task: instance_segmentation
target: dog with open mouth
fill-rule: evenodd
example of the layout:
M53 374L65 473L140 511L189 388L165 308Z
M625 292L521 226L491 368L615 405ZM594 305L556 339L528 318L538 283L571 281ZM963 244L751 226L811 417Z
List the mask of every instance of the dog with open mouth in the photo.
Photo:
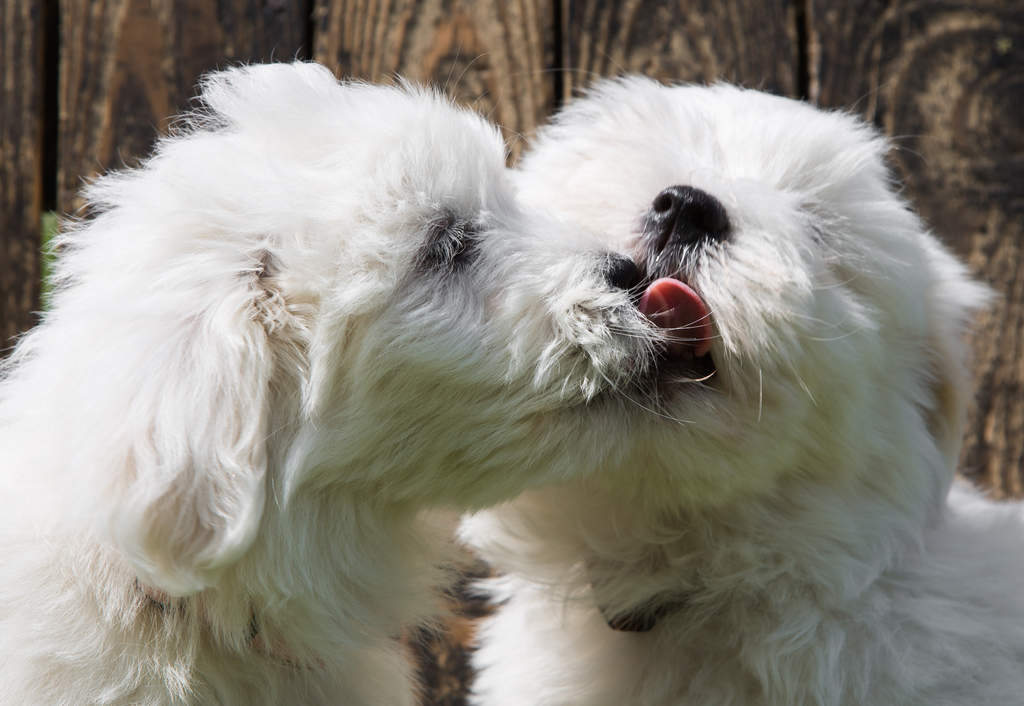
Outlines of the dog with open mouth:
M1024 689L1023 514L1020 505L993 503L953 479L970 391L964 332L990 295L925 227L902 199L884 163L887 142L856 117L729 85L668 87L640 77L600 82L543 128L519 170L519 195L528 208L546 209L597 238L591 252L609 252L609 288L627 293L629 302L603 310L585 347L611 362L601 388L579 411L578 434L564 439L581 464L593 464L594 475L526 493L513 502L464 518L460 536L501 572L484 584L499 609L480 629L473 702L479 706L523 705L768 706L952 706L1020 703Z

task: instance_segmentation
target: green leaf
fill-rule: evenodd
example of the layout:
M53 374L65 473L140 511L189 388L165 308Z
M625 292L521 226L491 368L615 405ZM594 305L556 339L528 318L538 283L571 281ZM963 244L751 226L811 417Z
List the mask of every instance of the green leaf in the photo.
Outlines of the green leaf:
M49 296L51 289L50 283L54 258L54 254L50 246L51 241L58 230L58 218L55 211L47 211L42 214L41 221L41 264L42 294L43 308L48 308Z

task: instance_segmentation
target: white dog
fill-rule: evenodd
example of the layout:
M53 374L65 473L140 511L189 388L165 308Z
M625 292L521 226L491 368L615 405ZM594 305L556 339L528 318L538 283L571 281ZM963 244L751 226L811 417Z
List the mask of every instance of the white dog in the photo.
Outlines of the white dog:
M212 75L203 83L203 107L139 169L103 177L86 190L94 215L64 234L52 310L16 347L0 384L0 480L6 501L0 526L0 702L6 706L244 704L409 704L414 693L395 636L437 609L451 529L421 512L425 508L477 509L515 496L533 482L573 477L550 429L574 421L605 375L585 351L591 305L563 284L571 281L590 294L608 270L577 271L601 258L570 258L581 246L555 225L517 209L498 132L482 119L422 89L340 84L322 66L297 64L244 67Z
M565 440L568 450L599 473L593 478L528 493L513 503L466 519L461 535L503 572L488 587L502 607L481 629L477 705L910 706L1014 705L1024 703L1024 523L1019 506L991 504L963 486L951 487L969 391L963 332L988 295L926 230L899 196L883 163L886 141L852 116L732 87L668 87L633 77L600 84L553 120L522 165L521 190L525 203L602 234L605 248L624 255L612 280L635 289L632 306L609 310L583 345L608 364L609 381L579 416L579 437ZM655 358L613 354L636 349L637 341L655 344Z

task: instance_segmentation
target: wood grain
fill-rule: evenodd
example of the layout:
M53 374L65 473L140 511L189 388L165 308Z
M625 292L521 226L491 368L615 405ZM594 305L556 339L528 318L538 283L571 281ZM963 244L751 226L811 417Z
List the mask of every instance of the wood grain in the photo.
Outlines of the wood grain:
M1021 472L1024 452L1024 191L1024 122L1020 119L1024 97L1024 2L887 2L876 0L842 3L814 0L809 17L809 96L826 106L850 105L895 138L894 164L905 182L908 195L937 234L968 261L973 271L999 291L1000 301L977 321L974 350L978 396L962 458L964 472L1005 496L1024 496Z
M263 0L226 0L214 3L197 0L66 0L61 3L61 32L60 47L58 203L61 211L72 211L80 205L74 198L83 178L109 168L130 164L148 151L158 132L166 128L169 116L186 107L198 77L207 70L245 61L294 58L311 44L307 35L309 6L307 1Z
M562 61L567 71L563 99L596 76L616 75L628 72L639 73L665 81L707 82L722 79L785 95L798 95L797 8L786 0L766 0L754 2L703 0L626 0L622 2L603 2L599 0L562 0Z
M3 0L0 4L0 74L2 81L0 92L0 358L12 343L12 337L31 326L34 321L32 312L39 307L40 282L40 216L42 199L43 159L44 12L47 7L41 2L23 2L19 0Z
M532 130L554 106L554 78L550 71L554 55L554 0L394 0L382 3L375 0L316 0L314 11L315 45L314 58L332 68L338 76L362 78L376 82L392 82L396 75L437 85L463 104L469 105L499 124L505 132L514 156L521 150L521 135Z

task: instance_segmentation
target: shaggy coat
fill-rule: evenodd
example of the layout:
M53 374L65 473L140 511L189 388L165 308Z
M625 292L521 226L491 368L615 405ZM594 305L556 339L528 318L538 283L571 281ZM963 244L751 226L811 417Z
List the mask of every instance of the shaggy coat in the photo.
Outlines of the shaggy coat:
M993 503L953 481L970 386L963 333L988 294L926 229L898 193L883 162L887 142L854 117L735 87L666 87L641 78L599 83L543 129L518 174L522 200L531 208L550 210L569 224L594 231L603 248L634 260L634 303L662 328L653 300L667 302L669 314L696 311L648 366L633 366L630 380L609 385L591 406L588 421L608 443L605 455L583 450L580 462L594 462L594 476L529 493L510 504L466 518L462 537L505 574L486 586L501 608L481 632L474 703L483 706L974 706L1024 703L1024 516L1019 505ZM652 240L670 201L659 196L673 187L703 209L675 248ZM620 322L614 327L623 348L651 330ZM569 454L592 442L569 438Z
M205 78L199 110L182 118L142 167L104 176L87 187L88 217L64 227L49 311L6 361L0 383L0 489L7 500L0 522L0 702L6 706L342 704L410 705L415 694L396 636L438 610L436 587L445 582L452 526L440 511L477 509L513 497L537 481L569 478L577 466L556 455L559 436L543 439L543 430L574 422L599 376L576 340L587 333L584 307L569 317L552 313L568 282L597 282L596 255L573 260L574 235L517 207L498 131L481 118L421 89L340 83L324 67L299 63L235 68Z

